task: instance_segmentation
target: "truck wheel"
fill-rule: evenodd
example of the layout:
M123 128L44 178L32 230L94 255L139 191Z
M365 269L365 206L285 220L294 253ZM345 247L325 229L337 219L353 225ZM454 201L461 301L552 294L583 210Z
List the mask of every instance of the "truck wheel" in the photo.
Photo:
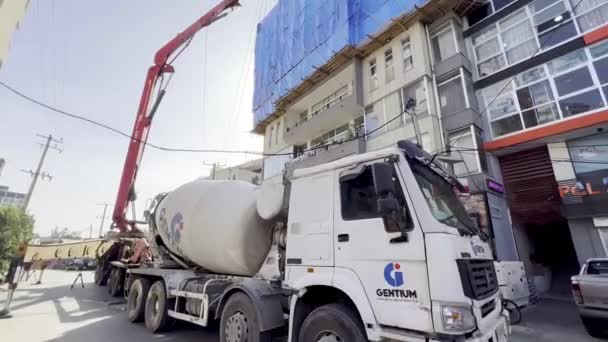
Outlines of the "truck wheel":
M168 310L174 303L174 299L171 300L167 299L167 295L164 283L163 281L156 281L150 288L146 297L144 319L145 317L145 324L148 329L155 333L168 329L176 321L168 315Z
M235 293L229 297L222 312L220 323L220 342L259 342L264 341L267 336L261 333L259 327L259 320L253 303L249 297L243 293Z
M604 328L604 326L601 321L595 319L583 317L581 317L581 319L585 328L589 335L593 337L600 338L607 337L606 331Z
M127 300L127 312L128 320L133 323L142 321L144 316L145 304L148 294L151 285L149 280L145 278L137 278L132 284L129 290L129 294Z
M319 307L309 314L303 323L299 333L299 342L366 342L367 340L359 320L349 308L339 304L330 304Z
M117 297L121 295L123 291L124 276L123 273L122 269L118 268L113 268L111 272L109 280L108 279L109 285L109 290L108 288L109 294L113 297Z

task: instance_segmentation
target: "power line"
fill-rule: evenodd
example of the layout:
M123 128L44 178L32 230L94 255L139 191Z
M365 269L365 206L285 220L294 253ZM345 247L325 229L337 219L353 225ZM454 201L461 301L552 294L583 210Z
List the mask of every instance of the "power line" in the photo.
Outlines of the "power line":
M608 165L608 161L594 160L577 160L565 158L558 158L554 159L550 158L549 160L553 162L567 162L576 163L597 164ZM477 152L486 152L482 149L468 148L459 148L457 147L453 148L453 146L448 146L450 147L450 151L454 151L458 152L461 156L466 167L466 163L463 158L462 153L469 154L477 154ZM468 167L467 168L467 173L470 173Z

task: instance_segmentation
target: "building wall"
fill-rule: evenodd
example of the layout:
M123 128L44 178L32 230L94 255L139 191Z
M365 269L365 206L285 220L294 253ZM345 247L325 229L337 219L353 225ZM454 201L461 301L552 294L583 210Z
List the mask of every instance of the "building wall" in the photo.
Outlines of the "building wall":
M10 45L10 39L13 32L19 28L19 24L25 13L30 0L2 0L0 3L0 68L6 62Z
M582 266L588 258L593 258L604 257L608 256L605 250L600 237L599 230L595 227L592 219L570 219L568 222L570 229L570 231L575 248L579 264Z
M511 153L509 148L522 150L547 144L552 162L555 179L561 189L585 188L572 162L568 141L597 133L590 129L584 130L574 124L575 119L585 117L590 122L602 122L595 117L608 111L608 58L608 44L605 25L608 21L608 2L587 0L523 1L490 0L474 13L463 19L463 37L481 117L484 121L477 123L483 132L484 148L498 155ZM575 191L562 198L562 211L568 221L573 242L580 262L591 256L601 256L606 254L599 228L594 226L593 218L602 213L600 201L593 208L589 197ZM528 270L533 270L529 257L532 250L522 222L513 222L518 251ZM501 180L500 166L493 154L487 157L489 171L495 179ZM600 162L608 160L597 148L588 151ZM568 121L568 130L556 128ZM594 190L602 186L594 182Z
M13 207L22 208L25 202L26 194L13 192L9 191L9 188L7 187L0 186L0 207Z

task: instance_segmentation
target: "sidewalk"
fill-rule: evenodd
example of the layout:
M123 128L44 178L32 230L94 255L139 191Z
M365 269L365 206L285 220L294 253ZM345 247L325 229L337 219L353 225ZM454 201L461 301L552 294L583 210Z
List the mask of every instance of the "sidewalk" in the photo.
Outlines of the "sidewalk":
M572 300L566 300L562 298L543 298L539 303L524 310L522 314L523 318L522 323L512 327L512 341L519 342L559 342L564 341L573 342L606 341L604 340L594 339L587 334L580 320L576 306Z

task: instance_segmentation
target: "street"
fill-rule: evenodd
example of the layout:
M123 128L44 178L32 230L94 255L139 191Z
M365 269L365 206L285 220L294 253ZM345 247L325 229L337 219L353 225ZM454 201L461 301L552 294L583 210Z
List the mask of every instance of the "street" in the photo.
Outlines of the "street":
M127 321L123 303L120 298L110 298L106 292L106 288L99 288L92 283L93 272L83 272L85 288L81 288L79 281L73 289L69 289L78 272L50 271L45 273L42 285L31 285L27 282L21 282L15 296L12 307L12 318L0 320L0 333L5 341L48 341L75 342L79 341L98 342L130 342L149 341L152 335L142 324L132 324ZM567 341L572 342L601 341L588 336L581 324L573 303L561 300L552 300L546 299L539 304L524 311L522 325L514 326L511 341L532 342L544 342ZM164 334L154 335L154 339L160 341L218 341L217 329L206 329L180 322L174 330ZM3 302L6 296L5 287L0 293Z
M141 324L132 324L127 321L121 299L108 297L106 287L100 288L93 284L93 272L83 272L85 288L81 288L80 281L71 291L70 287L78 273L49 270L44 273L42 285L31 285L27 282L20 282L11 307L12 318L0 320L0 334L2 341L49 341L74 342L85 341L92 342L149 341L153 335ZM210 342L218 340L216 331L208 330L187 324L179 324L174 331L164 334L154 335L154 341L197 341ZM6 297L5 286L0 293L2 306Z

